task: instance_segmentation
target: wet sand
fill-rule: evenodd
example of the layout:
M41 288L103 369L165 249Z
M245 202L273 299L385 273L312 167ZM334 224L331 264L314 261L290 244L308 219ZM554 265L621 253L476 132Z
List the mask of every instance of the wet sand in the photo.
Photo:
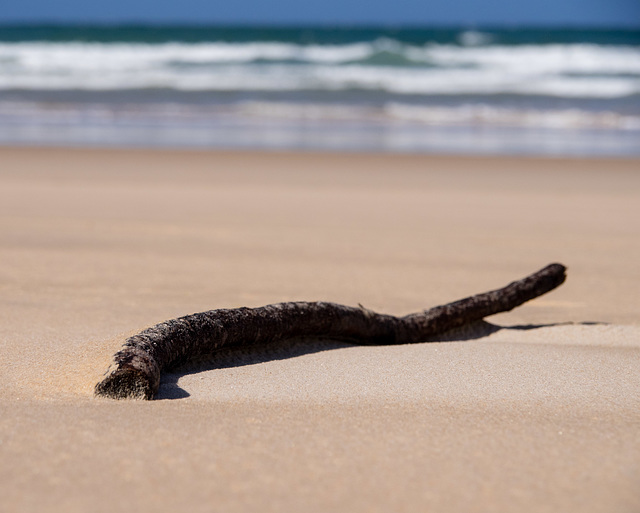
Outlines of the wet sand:
M640 161L617 159L563 159L62 149L0 148L0 411L0 511L214 510L229 511L629 511L640 511L640 293ZM555 260L568 266L568 280L562 287L511 312L488 318L490 325L452 335L440 343L385 347L357 347L326 341L296 342L248 352L233 352L165 375L156 402L118 402L92 398L92 389L127 334L169 318L199 311L298 300L328 300L401 315L505 285Z

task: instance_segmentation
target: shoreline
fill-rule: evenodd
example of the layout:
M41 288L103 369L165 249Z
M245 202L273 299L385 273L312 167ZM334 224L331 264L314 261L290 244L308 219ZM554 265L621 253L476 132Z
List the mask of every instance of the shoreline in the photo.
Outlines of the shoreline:
M206 137L202 132L185 133L177 139L166 139L161 131L154 135L141 136L134 130L128 137L107 132L94 134L85 142L82 127L66 128L77 135L57 141L46 131L34 142L0 134L0 148L65 148L114 151L126 150L139 151L177 151L243 153L361 154L424 156L456 156L498 158L605 159L640 160L640 151L635 149L633 135L593 130L587 131L579 136L570 131L539 131L518 127L514 128L516 134L509 134L509 127L495 127L485 130L483 137L493 137L493 142L474 140L477 135L478 128L469 126L447 126L407 127L399 132L410 139L408 144L380 143L373 139L367 143L335 144L328 141L318 142L340 131L340 127L316 127L315 135L306 134L308 140L294 141L291 134L298 131L295 127L283 128L282 134L290 133L288 142L271 144L268 140L265 129L256 130L249 124L245 127L234 126L235 136L228 136L221 127L214 131L217 136ZM556 137L579 137L573 143L561 150L554 148L553 142ZM606 149L606 145L617 144L624 140L624 144L616 150ZM247 137L257 142L247 145L240 141ZM607 142L604 149L597 147L602 143L601 139ZM414 140L421 131L421 143ZM506 143L505 133L514 139ZM591 138L591 143L579 138ZM97 144L90 142L97 139L102 141ZM129 142L138 139L142 142L136 143ZM459 143L451 144L459 139Z
M86 144L0 143L0 151L62 151L66 150L78 152L87 151L96 152L100 151L111 152L193 153L210 154L243 154L305 155L314 156L332 155L343 156L363 156L370 155L396 157L424 157L460 159L513 159L536 160L583 160L587 161L594 160L635 161L640 160L640 155L572 155L501 153L476 153L436 151L403 151L356 149L352 150L336 149L326 149L246 147L235 147L165 146L158 145L142 146L107 146Z

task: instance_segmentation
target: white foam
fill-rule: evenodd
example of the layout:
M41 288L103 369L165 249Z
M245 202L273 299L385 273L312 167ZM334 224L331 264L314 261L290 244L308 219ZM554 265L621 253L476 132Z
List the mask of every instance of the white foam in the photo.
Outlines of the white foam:
M640 116L626 115L611 111L588 111L577 109L544 109L506 108L480 103L469 103L456 106L423 105L399 102L390 102L379 107L344 104L303 103L269 101L247 101L234 104L208 105L194 105L171 103L125 104L115 106L110 104L94 104L80 105L68 103L0 102L0 121L6 123L97 123L108 122L161 123L168 125L184 123L201 124L215 124L224 119L241 119L284 120L296 123L313 122L344 122L367 126L397 126L401 124L418 126L451 127L503 127L584 130L601 130L633 133L640 131Z
M480 104L467 104L455 107L446 107L424 106L400 103L390 103L385 108L385 112L390 118L437 126L445 125L462 126L476 125L530 128L591 129L640 130L640 116L623 115L612 111L591 112L575 109L544 110L504 108Z
M517 94L593 98L619 98L640 93L640 48L574 44L570 45L504 46L492 45L474 46L440 45L409 46L392 40L381 39L374 42L343 45L300 45L285 43L114 44L92 43L0 43L0 89L52 90L56 89L109 90L145 88L170 88L179 90L244 91L346 90L351 89L376 90L399 94L451 95L456 94ZM391 56L390 65L373 64L367 61L377 55Z
M493 40L493 36L490 34L477 31L473 30L469 30L461 33L457 38L459 43L464 46L474 46L487 45Z
M468 48L451 45L429 45L422 48L411 48L406 50L413 59L428 62L447 67L470 67L529 75L546 73L631 74L640 74L640 49L635 47L603 46L587 44L550 45L492 46L472 47Z

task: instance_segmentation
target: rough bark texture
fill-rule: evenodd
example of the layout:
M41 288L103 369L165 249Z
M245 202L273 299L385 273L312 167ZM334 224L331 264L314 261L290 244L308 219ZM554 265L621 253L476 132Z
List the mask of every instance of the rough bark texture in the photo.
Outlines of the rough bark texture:
M295 302L275 304L257 308L222 309L193 314L163 322L127 339L122 349L114 355L114 360L105 377L95 388L95 395L119 399L127 398L152 399L158 390L161 372L165 369L214 352L219 348L263 344L278 340L306 337L328 338L366 345L399 344L423 342L452 329L478 321L490 315L510 310L557 287L564 282L566 268L560 264L552 264L525 278L514 282L504 288L473 296L445 305L402 317L379 314L361 307L357 308L326 302Z

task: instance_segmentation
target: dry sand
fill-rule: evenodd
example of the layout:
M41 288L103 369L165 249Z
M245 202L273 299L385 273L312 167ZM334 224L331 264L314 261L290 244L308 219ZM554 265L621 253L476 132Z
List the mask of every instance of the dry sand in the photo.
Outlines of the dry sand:
M448 511L524 511L639 512L640 504L640 162L632 160L584 160L410 156L0 148L0 512L47 511L280 511ZM92 390L126 333L175 316L220 307L253 306L288 300L329 300L396 314L415 311L503 285L557 260L569 266L568 282L559 289L507 314L490 317L491 326L457 334L440 343L390 347L357 347L321 341L296 342L249 353L233 353L164 376L158 401L120 402L92 399Z

